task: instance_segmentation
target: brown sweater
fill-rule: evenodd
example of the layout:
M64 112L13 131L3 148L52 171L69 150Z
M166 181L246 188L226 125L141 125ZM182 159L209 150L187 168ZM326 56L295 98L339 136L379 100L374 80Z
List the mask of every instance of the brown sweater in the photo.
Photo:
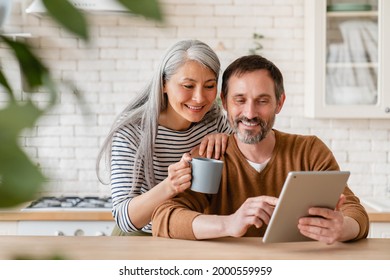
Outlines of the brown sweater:
M206 195L189 190L163 203L156 208L152 216L152 230L154 236L158 236L181 239L196 239L192 230L192 223L195 217L203 213L207 214L228 215L233 214L247 198L264 195L279 197L280 193L287 175L291 171L312 171L339 170L339 167L332 153L320 139L314 136L304 136L284 133L274 130L276 139L275 147L270 160L266 167L259 173L249 164L238 148L235 138L231 134L229 138L227 150L223 157L224 165L219 193L212 195ZM366 238L368 232L369 223L367 213L357 198L347 186L344 191L347 199L341 210L344 214L356 220L360 226L360 231L356 239ZM249 228L245 236L264 236L266 225L258 229L253 226Z

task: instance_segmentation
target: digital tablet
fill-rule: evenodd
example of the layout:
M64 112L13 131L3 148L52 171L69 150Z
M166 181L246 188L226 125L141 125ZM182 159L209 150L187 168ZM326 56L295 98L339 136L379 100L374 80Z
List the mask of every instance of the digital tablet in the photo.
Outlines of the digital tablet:
M302 235L297 227L299 218L306 216L310 216L307 210L312 207L323 207L335 209L340 196L346 186L350 173L349 171L301 171L297 172L290 172L286 179L277 203L263 238L263 243L290 242L307 241L311 239Z

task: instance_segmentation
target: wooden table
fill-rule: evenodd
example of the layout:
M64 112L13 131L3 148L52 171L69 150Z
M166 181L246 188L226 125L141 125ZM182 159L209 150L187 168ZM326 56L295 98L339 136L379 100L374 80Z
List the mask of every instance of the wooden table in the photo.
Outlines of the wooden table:
M140 260L165 259L176 260L187 260L191 259L206 260L216 259L245 260L265 259L269 260L288 259L303 260L307 259L324 260L354 260L359 259L390 260L390 239L367 239L350 243L337 243L329 246L319 242L306 242L267 244L262 243L261 238L225 238L203 241L177 240L144 236L138 236L120 237L116 236L100 237L62 237L32 236L0 236L0 259L4 260L21 258L48 259L57 256L65 259L78 260L110 260L114 259L123 260L135 259Z

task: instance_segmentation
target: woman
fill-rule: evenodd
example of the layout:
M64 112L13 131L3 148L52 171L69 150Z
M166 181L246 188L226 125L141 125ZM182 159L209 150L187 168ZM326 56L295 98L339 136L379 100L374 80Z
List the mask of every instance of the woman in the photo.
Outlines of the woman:
M190 187L191 183L191 170L188 162L191 158L189 154L183 156L201 143L200 152L206 150L209 158L213 149L217 158L226 146L227 137L224 133L230 133L230 129L226 118L215 101L217 93L217 86L220 69L220 62L214 51L207 45L197 40L184 40L173 45L165 54L151 81L135 100L121 113L104 143L98 157L97 170L100 179L98 166L104 152L111 146L111 188L113 204L113 215L119 228L126 233L138 232L151 234L151 216L154 209L157 205ZM114 234L122 235L119 230L114 230Z

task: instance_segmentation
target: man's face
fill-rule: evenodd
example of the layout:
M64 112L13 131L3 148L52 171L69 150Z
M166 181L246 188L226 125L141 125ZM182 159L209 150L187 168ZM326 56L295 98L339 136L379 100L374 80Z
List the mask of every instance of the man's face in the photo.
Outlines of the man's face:
M240 76L232 75L228 82L228 93L226 99L223 99L224 108L227 110L229 121L239 140L246 144L255 144L263 140L274 125L275 115L279 113L284 102L285 97L284 93L278 103L276 99L274 83L267 70L257 70L253 72L245 73Z

